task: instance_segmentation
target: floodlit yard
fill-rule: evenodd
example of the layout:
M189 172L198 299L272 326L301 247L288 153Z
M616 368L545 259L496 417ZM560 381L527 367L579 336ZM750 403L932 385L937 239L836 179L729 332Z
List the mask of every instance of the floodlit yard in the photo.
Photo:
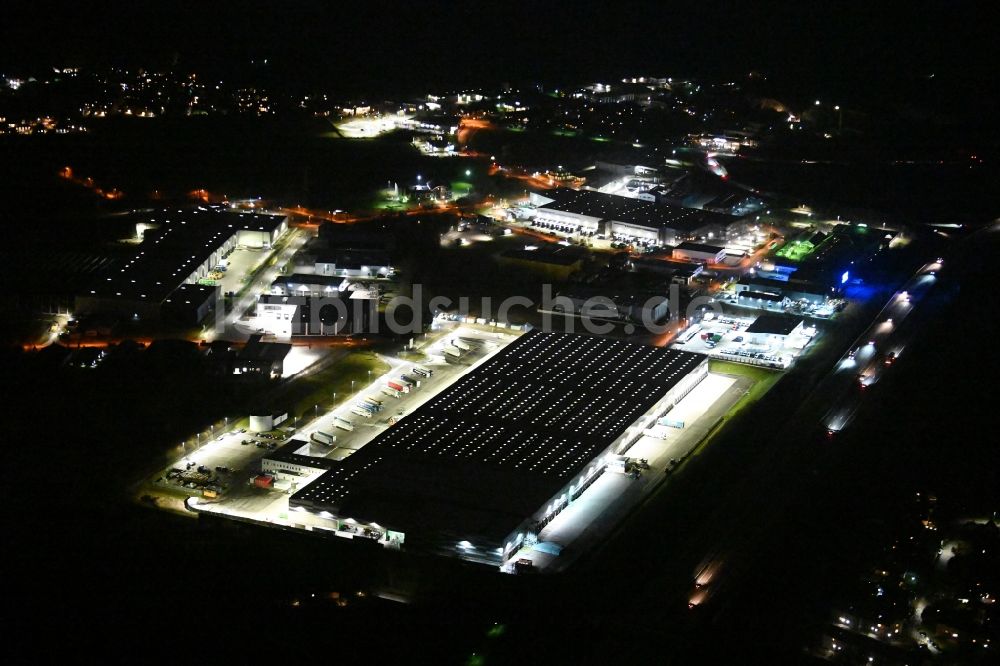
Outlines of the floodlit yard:
M761 367L747 365L714 359L709 360L709 370L713 373L745 377L752 380L753 384L744 396L731 410L729 414L730 417L746 406L760 399L776 382L783 375L779 372Z

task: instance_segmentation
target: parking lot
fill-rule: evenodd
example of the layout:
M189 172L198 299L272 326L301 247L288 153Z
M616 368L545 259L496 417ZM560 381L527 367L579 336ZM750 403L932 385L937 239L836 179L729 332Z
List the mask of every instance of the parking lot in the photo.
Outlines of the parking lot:
M222 294L233 292L239 292L243 286L246 277L258 268L260 264L270 258L272 251L259 248L247 248L240 246L233 250L226 259L227 268L218 280L218 285Z
M205 489L222 495L248 480L251 468L259 468L259 460L270 450L268 446L275 448L287 439L286 433L276 432L264 436L233 430L210 439L197 450L183 456L160 472L152 479L155 487L201 497Z
M341 461L367 444L397 420L409 414L460 377L472 366L484 361L518 337L522 331L456 321L437 321L433 332L421 338L411 351L420 361L397 357L382 357L390 366L390 370L358 388L332 410L317 417L294 433L294 438L311 442L314 433L327 433L337 437L333 446L313 442L307 449L308 455ZM313 527L330 529L330 524L318 518L289 511L287 491L254 487L251 479L261 471L261 458L293 437L290 430L262 434L231 432L213 439L194 452L168 467L153 483L157 487L201 498L207 487L211 491L196 502L201 509L258 521L284 524L309 529ZM381 407L370 415L359 413L360 404L366 397L381 401ZM294 490L301 489L318 477L320 472L297 479ZM404 391L389 389L389 383L403 385L402 374L415 382ZM429 377L413 372L416 365L431 372Z
M691 326L680 334L672 348L704 354L715 358L779 369L786 369L818 333L814 327L806 326L806 334L785 336L779 343L773 337L766 343L753 343L745 331L757 317L741 317L727 314L720 317L707 318Z
M488 334L464 325L455 324L441 328L438 334L428 339L420 349L425 356L419 363L397 357L382 357L392 367L389 371L361 387L347 400L301 429L298 438L310 440L314 433L321 432L336 436L336 442L326 457L341 460L358 450L395 422L409 414L449 385L465 372L469 366L485 359L517 337L508 332ZM381 403L380 408L370 416L363 416L355 411L359 404L367 399ZM479 341L470 351L462 350L459 358L451 355L458 350L452 343L456 338ZM397 391L389 387L389 381L404 386L403 375L419 382L419 386L407 386L408 391ZM417 365L431 371L431 377L419 376L412 370ZM444 351L450 347L452 354Z

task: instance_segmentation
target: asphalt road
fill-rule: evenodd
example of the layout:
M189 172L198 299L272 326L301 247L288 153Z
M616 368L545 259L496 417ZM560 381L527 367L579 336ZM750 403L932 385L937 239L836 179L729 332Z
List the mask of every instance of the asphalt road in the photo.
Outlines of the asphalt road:
M289 262L297 251L305 244L308 239L307 233L301 229L291 228L282 248L267 262L271 264L255 277L254 281L244 295L238 297L231 310L227 313L223 322L224 329L221 333L220 337L233 340L246 339L256 328L254 324L241 321L246 313L257 301L260 295L269 291L271 283L280 275L279 268Z

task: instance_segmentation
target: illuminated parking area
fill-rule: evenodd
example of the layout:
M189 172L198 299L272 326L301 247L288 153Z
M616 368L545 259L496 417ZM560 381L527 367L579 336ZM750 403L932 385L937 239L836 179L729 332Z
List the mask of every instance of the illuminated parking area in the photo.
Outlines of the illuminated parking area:
M419 363L395 356L381 356L382 360L390 366L389 370L363 384L359 382L350 398L328 411L320 414L300 430L298 435L301 439L312 440L317 433L326 433L336 438L327 456L342 460L360 449L390 426L389 419L398 420L411 413L443 391L472 367L487 360L520 335L521 330L485 333L480 327L459 325L449 329L445 335L430 340L419 348L424 357ZM431 372L431 376L420 376L420 385L404 392L391 388L389 384L400 382L403 374L415 378L414 367L421 367ZM365 417L354 411L360 401L373 401L381 404L377 416ZM474 341L477 348L468 350L458 348L452 343L462 339Z
M487 361L521 334L521 329L455 324L424 339L415 349L423 352L424 358L418 363L399 357L382 356L382 360L390 366L389 370L356 387L346 400L294 431L294 438L276 450L262 449L253 444L241 445L240 440L253 440L254 434L228 434L223 442L210 441L188 458L200 464L229 466L234 472L226 478L228 488L220 497L209 500L192 500L193 509L235 518L296 528L329 530L340 536L356 536L356 530L375 529L355 521L349 523L327 511L311 512L289 509L289 494L305 488L384 432L391 431L393 422L414 411L446 389L466 372ZM430 376L421 376L421 383L404 393L389 388L389 384L399 382L404 374L415 377L414 367L430 371ZM264 489L253 486L253 477L261 472L274 476L276 486ZM361 402L381 401L382 409L363 416L358 408ZM294 347L303 352L305 363L314 352L303 347ZM469 349L455 347L456 341ZM444 350L459 354L458 359ZM395 534L396 543L402 536Z
M683 414L692 400L703 400L707 363L705 356L607 339L537 331L518 336L486 326L460 324L446 327L423 343L421 364L390 358L391 371L357 390L351 400L299 430L288 444L260 456L262 471L273 478L256 485L254 464L223 497L189 499L192 509L255 522L327 533L335 537L372 539L389 548L418 549L498 566L535 544L538 534L559 530L561 540L569 541L573 530L583 530L608 507L635 499L621 485L635 482L623 474L606 473L608 459L619 454L654 458L646 434L665 413ZM379 392L417 366L431 374L396 398ZM377 396L386 406L376 415L363 419L356 410L358 400ZM407 412L394 426L385 416ZM665 457L675 442L659 441Z
M291 509L342 521L348 515L360 525L378 524L424 543L429 549L497 565L518 550L528 527L548 522L603 475L608 452L626 451L656 416L677 402L705 376L708 362L704 356L607 339L533 331L483 361L416 411L345 460L341 469L325 474L290 498ZM476 342L461 336L445 335L438 344L449 358Z
M681 457L687 452L677 447L684 433L691 431L692 427L697 428L699 421L708 411L736 382L736 377L710 373L698 385L662 417L656 425L646 431L645 435L629 450L629 455L634 458L645 458L655 464L662 460Z
M237 293L246 285L248 277L273 255L273 250L256 247L236 246L225 259L223 264L226 269L218 279L217 284L223 294L231 292Z
M818 334L817 329L800 318L783 315L764 315L757 317L742 317L729 314L720 316L710 313L703 320L693 323L679 334L672 347L706 355L724 360L782 370L788 368Z
M399 122L410 118L410 116L402 115L394 115L392 116L372 116L360 117L338 123L337 128L343 138L373 138L397 129Z

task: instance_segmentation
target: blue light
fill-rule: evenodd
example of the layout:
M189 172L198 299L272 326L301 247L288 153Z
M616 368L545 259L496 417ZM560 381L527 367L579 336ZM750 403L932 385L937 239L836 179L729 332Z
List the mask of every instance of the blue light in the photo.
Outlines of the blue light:
M841 284L846 284L849 279L849 271L846 271L842 274L841 279Z

